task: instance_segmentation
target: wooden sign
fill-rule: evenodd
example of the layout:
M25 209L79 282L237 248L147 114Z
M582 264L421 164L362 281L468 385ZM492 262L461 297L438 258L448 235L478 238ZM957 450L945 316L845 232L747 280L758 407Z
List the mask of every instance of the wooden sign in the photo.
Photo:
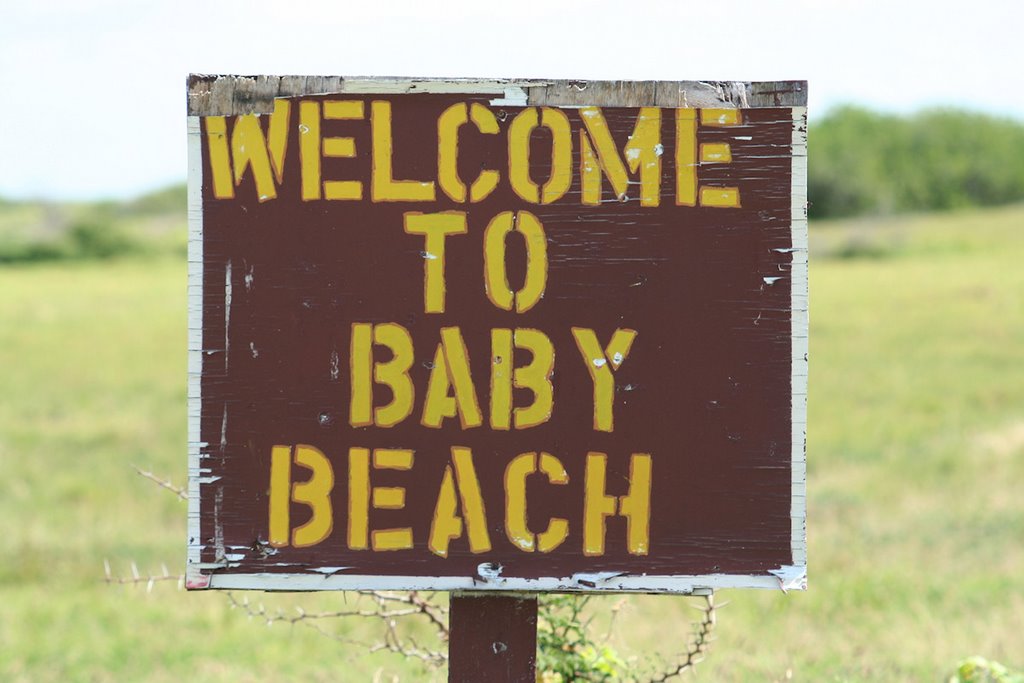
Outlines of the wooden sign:
M189 587L309 590L366 588L545 591L696 591L729 587L801 588L805 582L804 465L807 350L806 126L804 83L441 81L194 76L189 81L190 217L190 460Z

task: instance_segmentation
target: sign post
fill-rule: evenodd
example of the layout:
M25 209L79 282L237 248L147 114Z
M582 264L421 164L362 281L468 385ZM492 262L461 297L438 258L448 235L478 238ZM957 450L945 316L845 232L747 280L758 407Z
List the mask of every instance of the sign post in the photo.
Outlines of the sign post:
M189 78L190 250L190 487L188 587L281 590L414 589L526 593L565 591L698 593L727 587L801 588L805 585L804 461L807 353L806 84L797 83L499 81L195 76ZM536 600L493 597L452 599L452 680L479 680L459 654L485 642L507 666L525 666L536 639L506 623L509 633L482 627L495 609L535 625Z
M536 679L537 615L537 597L531 596L488 593L478 596L452 595L450 615L449 682L454 683L475 683L486 680L533 683Z

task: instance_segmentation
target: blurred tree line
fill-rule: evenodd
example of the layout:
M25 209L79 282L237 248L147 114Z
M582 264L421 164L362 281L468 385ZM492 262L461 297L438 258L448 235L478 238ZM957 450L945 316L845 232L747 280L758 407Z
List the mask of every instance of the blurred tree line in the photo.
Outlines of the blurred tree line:
M1024 200L1024 124L1011 119L952 109L931 109L907 116L879 113L850 105L833 110L817 121L812 118L809 133L809 182L810 217L819 218L914 211L928 211L1001 204Z

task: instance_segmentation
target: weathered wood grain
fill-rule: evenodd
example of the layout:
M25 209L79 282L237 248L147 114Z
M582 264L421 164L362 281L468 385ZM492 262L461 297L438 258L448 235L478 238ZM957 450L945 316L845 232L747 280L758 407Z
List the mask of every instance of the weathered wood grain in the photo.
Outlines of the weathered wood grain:
M568 106L588 105L628 107L645 106L682 107L756 108L786 106L805 106L807 101L807 85L805 81L750 82L734 81L596 81L529 79L484 80L462 79L356 78L334 76L253 76L192 74L188 80L188 114L197 116L266 113L272 111L274 98L329 93L347 93L478 92L499 94L509 91L525 93L529 105Z

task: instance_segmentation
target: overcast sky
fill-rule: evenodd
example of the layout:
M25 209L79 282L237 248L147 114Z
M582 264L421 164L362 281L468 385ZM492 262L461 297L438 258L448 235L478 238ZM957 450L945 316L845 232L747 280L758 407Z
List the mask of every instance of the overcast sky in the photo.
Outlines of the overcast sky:
M1020 87L1024 52L1024 3L1002 0L947 1L853 0L603 1L507 0L503 2L348 0L177 0L173 2L128 0L0 0L0 196L75 199L130 196L185 178L185 80L188 73L293 74L703 80L809 80L811 121L839 103L852 102L899 113L947 103L1024 119L1024 88Z

